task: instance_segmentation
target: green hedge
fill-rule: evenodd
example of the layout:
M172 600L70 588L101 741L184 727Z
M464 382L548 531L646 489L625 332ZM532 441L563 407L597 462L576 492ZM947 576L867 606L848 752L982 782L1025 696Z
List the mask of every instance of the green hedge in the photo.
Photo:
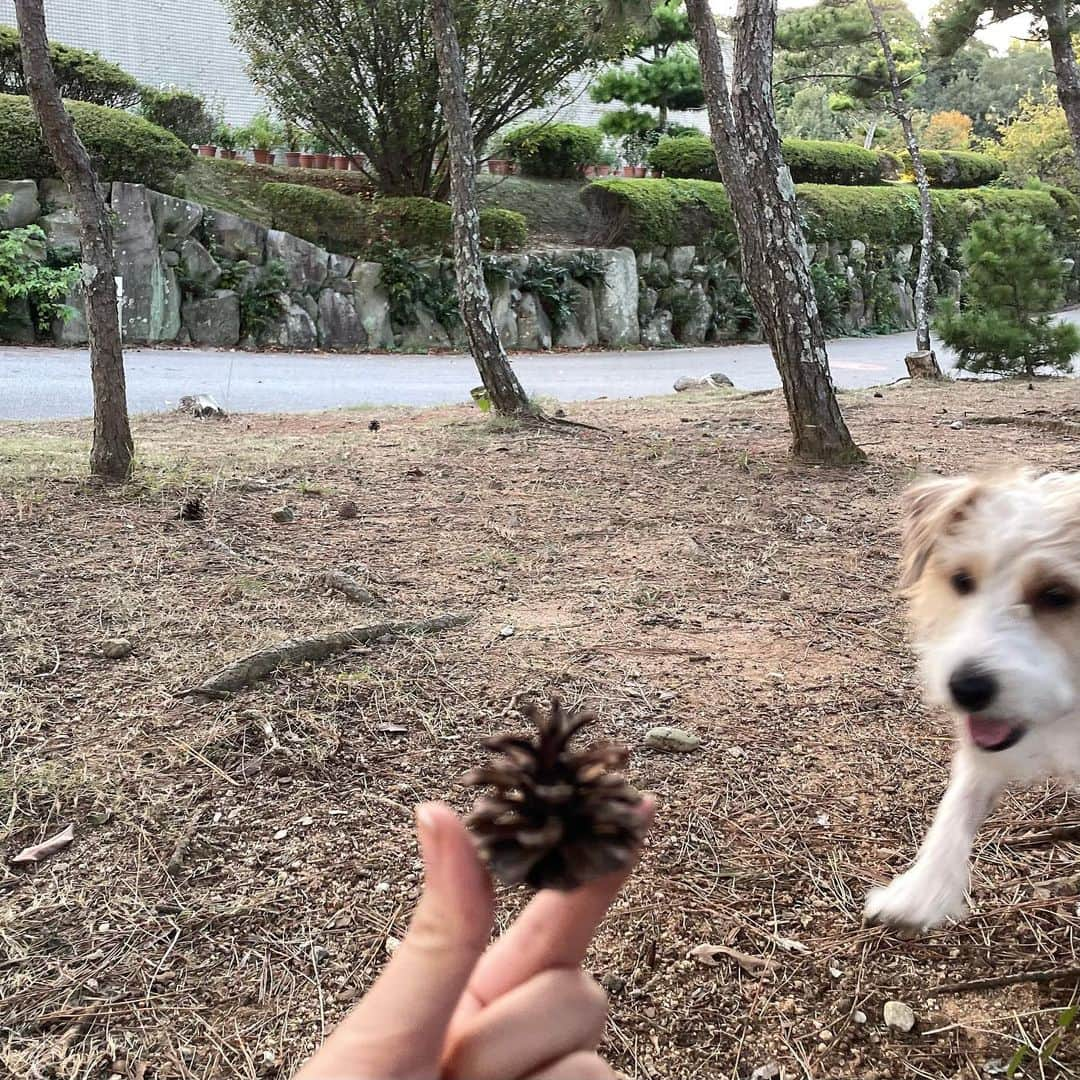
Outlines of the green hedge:
M705 181L665 179L661 180L598 180L586 186L581 195L591 214L593 239L603 244L624 244L639 250L672 245L695 245L710 241L721 247L735 244L732 212L722 185ZM883 247L918 242L922 234L917 193L911 185L853 188L837 185L802 184L796 188L808 242L860 239ZM932 192L937 240L955 250L974 221L998 209L1027 215L1051 228L1059 238L1075 241L1078 205L1067 194L1050 190L1011 190L994 187Z
M893 156L883 152L866 150L853 144L829 141L787 139L782 144L783 157L797 183L829 183L845 185L864 185L877 184L897 173L897 163ZM661 139L649 154L649 164L669 177L719 181L719 175L711 142L704 134L692 133Z
M625 244L640 250L653 247L697 244L716 234L734 238L734 222L729 201L723 186L709 181L678 179L606 179L589 183L580 194L592 218L591 231L596 242L604 245Z
M290 233L335 252L356 254L367 247L377 236L365 202L333 191L289 183L266 183L261 188L262 199L268 210L273 227Z
M211 143L217 122L207 109L205 101L199 95L183 90L159 90L145 88L142 93L139 110L140 115L150 122L174 134L187 146Z
M69 99L87 101L108 107L123 108L132 106L139 100L141 88L135 78L117 66L103 59L99 54L53 42L48 49L61 95ZM0 25L0 94L25 95L27 90L22 66L19 35L14 28Z
M1002 175L1003 167L997 159L989 155L966 151L944 151L922 150L922 159L932 186L951 188L972 188L991 183ZM911 155L906 152L902 156L904 167L910 173L912 169Z
M76 129L91 157L101 179L145 184L158 190L170 191L177 174L190 165L192 157L188 148L171 134L141 118L119 110L71 100L67 106L74 120ZM43 179L57 176L57 170L42 140L40 131L26 97L0 95L0 179Z
M520 125L505 133L500 140L504 151L521 166L522 172L528 176L547 178L570 178L578 176L584 166L595 162L601 150L602 133L596 128L566 123L530 123Z
M449 246L452 238L452 221L450 207L446 204L420 197L382 197L371 203L372 217L378 231L400 247L421 249L442 248ZM480 233L482 246L506 248L523 244L527 236L526 218L515 211L490 208L480 211Z
M782 144L783 157L796 183L811 183L862 186L882 183L887 156L852 144L828 141L787 139Z
M261 197L269 213L272 226L339 253L360 254L375 242L387 240L400 247L422 250L441 249L450 245L452 234L451 212L449 205L422 198L381 198L371 201L303 185L284 183L267 183L261 187ZM522 215L509 210L487 209L480 212L481 243L486 247L497 247L504 250L523 246L527 237L526 221Z

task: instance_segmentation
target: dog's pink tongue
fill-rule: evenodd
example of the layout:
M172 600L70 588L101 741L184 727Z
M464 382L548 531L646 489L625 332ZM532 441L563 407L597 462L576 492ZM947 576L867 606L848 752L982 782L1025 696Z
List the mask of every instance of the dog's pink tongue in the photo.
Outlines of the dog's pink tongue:
M1004 720L968 715L967 720L968 730L974 743L981 748L991 748L1005 741L1012 732L1012 726Z

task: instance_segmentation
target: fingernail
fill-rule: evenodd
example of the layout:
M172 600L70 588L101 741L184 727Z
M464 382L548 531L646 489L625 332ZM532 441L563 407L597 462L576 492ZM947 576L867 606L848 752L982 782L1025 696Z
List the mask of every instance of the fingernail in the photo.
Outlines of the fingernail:
M432 804L420 804L415 811L416 827L425 869L425 874L429 879L436 870L439 860L440 847L437 818L433 810Z

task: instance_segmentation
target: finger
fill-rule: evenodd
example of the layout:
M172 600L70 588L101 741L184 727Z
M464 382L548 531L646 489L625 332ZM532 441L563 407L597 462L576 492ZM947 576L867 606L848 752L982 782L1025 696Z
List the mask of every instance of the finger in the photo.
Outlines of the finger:
M607 998L596 982L577 969L548 970L504 995L473 1017L450 1047L443 1066L444 1080L501 1080L526 1074L581 1050L593 1050L600 1041L607 1015Z
M619 890L632 871L637 859L636 855L634 861L625 869L596 880L571 892L541 891L528 905L507 933L489 949L477 966L469 985L469 997L484 1006L547 968L580 966L599 925ZM654 798L646 796L641 805L645 829L651 825L656 810Z
M538 1072L532 1074L524 1080L616 1080L617 1074L595 1053L580 1052L571 1055Z
M463 824L448 807L430 803L417 809L417 827L425 870L424 890L406 936L388 965L358 1007L336 1028L317 1055L298 1076L296 1080L315 1080L319 1078L372 1077L387 1080L437 1075L448 1024L477 961L489 941L493 919L490 882Z

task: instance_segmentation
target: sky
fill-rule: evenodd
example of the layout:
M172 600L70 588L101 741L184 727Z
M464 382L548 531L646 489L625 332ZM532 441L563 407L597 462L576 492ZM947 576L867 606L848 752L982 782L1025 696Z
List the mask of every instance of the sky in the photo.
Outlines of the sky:
M1025 34L1029 21L1026 17L1019 17L993 27L980 33L979 37L997 50L1004 52L1012 39ZM924 25L928 20L930 9L936 6L937 0L907 0L909 8ZM727 15L735 14L736 0L713 0L713 8L719 13ZM779 0L780 8L800 7L814 0Z

